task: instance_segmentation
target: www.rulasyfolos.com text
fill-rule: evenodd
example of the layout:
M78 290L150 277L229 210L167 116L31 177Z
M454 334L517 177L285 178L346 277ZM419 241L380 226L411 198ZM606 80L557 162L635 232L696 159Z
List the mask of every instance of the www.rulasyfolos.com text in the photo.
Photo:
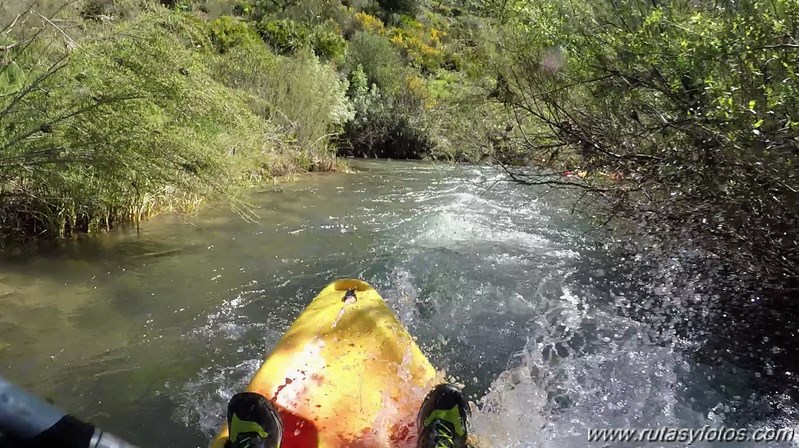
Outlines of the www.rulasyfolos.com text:
M660 427L656 428L614 428L592 429L588 431L588 442L672 442L692 444L698 442L767 442L794 441L796 428L759 428L755 429L743 428L714 427L707 425L699 428Z

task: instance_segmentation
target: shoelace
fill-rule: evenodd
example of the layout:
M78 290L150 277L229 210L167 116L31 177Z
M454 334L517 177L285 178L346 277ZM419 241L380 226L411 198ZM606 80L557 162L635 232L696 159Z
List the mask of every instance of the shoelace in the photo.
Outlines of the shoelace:
M436 434L435 438L436 448L454 448L455 445L453 437L454 437L452 430L446 425L440 422L438 422L436 429Z

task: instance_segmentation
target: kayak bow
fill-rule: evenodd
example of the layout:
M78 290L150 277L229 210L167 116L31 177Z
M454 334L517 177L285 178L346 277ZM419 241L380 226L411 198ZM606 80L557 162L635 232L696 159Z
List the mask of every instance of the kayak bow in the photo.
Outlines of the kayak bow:
M438 380L436 371L389 307L369 284L359 280L346 279L335 281L322 290L290 327L254 376L246 390L259 393L272 401L279 410L284 428L281 448L397 448L414 447L416 439L416 413L427 392ZM211 444L211 448L223 448L229 434L225 424Z

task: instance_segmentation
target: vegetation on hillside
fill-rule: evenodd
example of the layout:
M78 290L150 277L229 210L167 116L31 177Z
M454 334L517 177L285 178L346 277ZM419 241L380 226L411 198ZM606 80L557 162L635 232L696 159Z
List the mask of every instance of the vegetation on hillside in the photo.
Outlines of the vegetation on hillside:
M6 41L0 75L0 146L2 157L0 177L0 229L5 236L54 238L107 229L121 222L134 222L164 208L188 209L210 196L234 199L237 187L300 171L333 169L335 164L330 138L353 115L346 99L347 83L334 69L306 51L289 58L271 53L250 27L227 16L213 21L144 2L132 2L113 10L94 3L70 3L49 16L41 13L38 5L3 15L11 18L3 34Z
M336 154L373 157L473 160L487 155L485 149L457 143L452 109L474 111L482 106L464 107L464 101L474 99L463 81L468 77L463 52L464 33L475 31L444 12L413 1L381 2L222 0L194 1L112 0L37 0L27 4L1 3L2 26L0 77L0 234L17 238L55 238L107 229L118 223L135 222L161 209L188 209L212 196L235 200L236 189L272 177L300 171L334 169ZM460 120L473 128L475 120Z

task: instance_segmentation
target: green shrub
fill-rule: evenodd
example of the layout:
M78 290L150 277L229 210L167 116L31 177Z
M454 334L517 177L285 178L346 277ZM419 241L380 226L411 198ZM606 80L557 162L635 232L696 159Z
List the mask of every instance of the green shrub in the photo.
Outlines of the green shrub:
M0 65L0 94L10 94L19 91L25 84L27 79L26 72L13 60Z
M358 65L350 74L350 89L349 93L355 113L354 119L347 123L344 134L339 142L338 154L350 156L382 157L418 159L430 154L434 143L431 137L431 129L428 121L429 115L423 110L423 99L420 95L418 78L408 77L403 84L403 88L394 93L382 92L375 83L370 83L362 66Z
M430 45L416 35L405 32L402 30L397 30L390 39L391 43L401 50L409 64L427 74L431 74L444 65L444 61L445 55L441 50Z
M420 111L408 110L402 103L408 99L403 96L382 96L375 90L370 90L364 103L367 107L361 110L354 120L347 125L339 149L340 155L406 159L421 159L431 152L433 142L425 115Z
M25 52L14 55L18 64L33 75L25 82L39 84L0 98L0 153L2 157L0 164L0 228L1 232L54 237L100 230L121 222L136 221L163 207L187 207L211 195L226 195L256 168L251 164L261 150L259 136L267 133L266 124L251 112L241 95L216 82L191 48L180 44L178 37L192 36L196 30L191 22L171 13L150 14L113 30L109 38L84 44L62 61L46 42L37 42ZM42 64L48 60L55 61L52 65Z
M386 37L364 32L356 32L349 43L346 66L351 71L360 66L368 80L369 84L375 83L381 91L393 94L401 89L404 76L402 60L398 52Z
M386 15L396 14L413 16L419 11L419 5L417 0L377 0L379 5Z
M269 51L265 45L254 45L243 47L237 47L222 55L218 56L214 64L214 77L230 88L246 93L247 101L254 113L267 120L271 119L273 115L273 108L264 94L271 88L270 80L274 71L278 70L279 57Z
M300 50L311 46L313 34L309 28L303 24L289 19L284 19L280 20L270 20L262 22L258 25L258 30L263 40L271 46L276 51L281 54L292 54Z
M210 27L211 39L219 53L224 53L234 47L253 44L258 41L258 36L247 24L229 16L223 16L210 23Z
M531 3L520 9L502 56L494 60L499 75L493 95L513 108L526 130L525 148L531 159L546 161L558 170L579 168L595 173L613 173L619 179L614 211L642 220L657 236L675 240L697 234L696 243L724 258L745 254L761 272L768 270L793 276L799 263L799 197L796 178L799 98L799 56L793 35L799 24L799 3L791 0L723 2L676 0L663 5L642 0L602 1L568 4L550 0Z
M256 47L236 49L221 57L217 65L217 78L229 86L245 92L250 96L249 101L255 111L279 127L281 133L288 136L293 143L317 159L329 156L325 154L329 139L339 131L354 115L346 95L348 83L340 78L333 68L320 62L315 56L304 51L293 57L275 56L263 57L263 49Z
M353 114L346 96L348 83L340 79L338 74L329 66L322 64L312 55L303 54L296 58L282 60L271 81L273 88L267 90L268 99L295 130L295 134L302 147L309 150L324 144L331 133L351 119Z
M272 20L264 22L259 26L259 30L264 40L277 52L284 55L290 55L305 49L311 49L316 55L324 60L339 60L343 59L348 44L336 29L325 24L318 25L313 27L303 22L298 22L288 19Z
M347 47L347 43L340 33L334 30L330 30L320 26L315 31L313 38L313 49L315 54L321 59L325 61L340 61L344 58Z
M380 19L372 15L362 12L354 14L353 19L355 24L356 30L361 31L368 32L379 35L385 32L384 24Z

